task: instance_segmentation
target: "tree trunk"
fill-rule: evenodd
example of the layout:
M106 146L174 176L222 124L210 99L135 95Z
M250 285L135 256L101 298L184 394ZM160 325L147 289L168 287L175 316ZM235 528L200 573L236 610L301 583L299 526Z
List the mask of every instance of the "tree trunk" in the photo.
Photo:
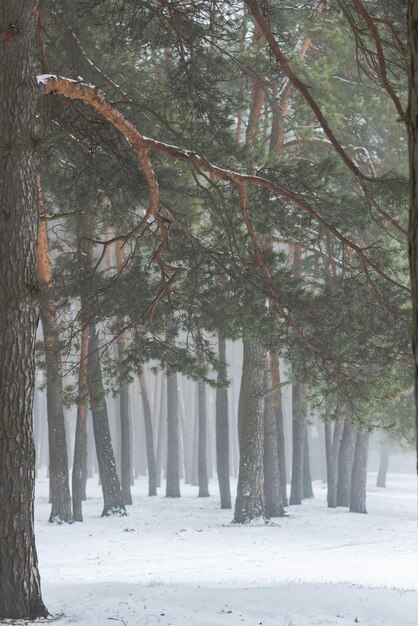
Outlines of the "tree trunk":
M117 341L118 351L118 356L121 373L122 384L119 393L120 425L121 477L122 498L125 505L132 505L131 484L131 449L130 445L131 435L131 429L129 409L129 385L125 382L127 374L124 370L123 360L123 356L125 349L125 341L123 336L120 336Z
M221 509L229 509L232 507L231 500L230 483L229 452L228 395L227 388L219 385L225 384L225 375L219 371L217 381L219 386L216 389L216 449L217 471L219 485L221 505ZM226 368L226 340L220 335L218 335L218 352L220 361Z
M0 617L12 619L46 617L48 613L42 601L34 534L34 495L35 455L32 416L35 377L34 356L35 337L38 320L38 289L36 275L36 246L38 227L33 132L37 99L37 89L34 76L36 19L38 6L37 0L3 0L0 18L1 43L0 48L0 142L1 148L0 171L0 444Z
M264 372L263 357L263 349L258 341L247 338L244 342L244 352L241 385L242 391L240 435L239 439L240 449L240 460L236 502L235 506L234 523L245 524L257 518L266 518L266 514L264 502L264 437L263 392L263 376Z
M366 433L357 433L356 440L352 478L350 501L350 511L353 512L367 514L366 501L367 466L368 456L368 445L369 435Z
M286 451L284 428L284 418L282 400L282 393L279 386L281 382L279 357L275 354L271 354L271 381L272 387L277 387L277 390L272 397L274 410L275 411L277 427L278 448L279 470L281 485L281 494L283 507L288 506L287 491Z
M308 428L305 424L304 447L303 474L303 499L309 499L314 497L311 475L310 464L309 436Z
M82 502L86 496L85 492L87 479L88 439L87 432L87 419L88 415L87 398L88 391L87 384L87 361L89 338L89 328L87 324L82 330L80 352L80 361L78 383L78 392L77 415L72 476L72 484L73 516L75 521L83 522L82 509Z
M351 482L353 465L356 434L351 424L350 418L348 416L344 422L344 428L340 445L338 464L337 497L337 507L349 507L350 503Z
M90 322L90 334L88 358L88 383L91 409L93 420L93 426L99 470L104 501L102 516L125 516L126 512L119 480L116 469L116 463L111 441L110 429L101 369L99 344L95 321Z
M49 521L53 523L72 523L73 519L69 483L68 459L63 400L63 388L61 374L61 364L58 329L58 322L55 309L55 304L51 295L52 273L52 266L49 254L47 223L45 219L42 193L39 176L37 177L39 210L41 217L38 236L37 257L37 276L41 288L40 311L43 331L46 369L47 412L48 430L49 460L50 500L52 506Z
M335 422L329 461L329 469L327 485L327 502L329 508L336 508L337 504L338 467L339 452L344 426L344 420L340 420Z
M379 468L377 478L376 487L386 488L386 480L389 462L389 458L390 454L388 445L383 445L381 449Z
M292 409L293 413L292 424L292 441L293 445L292 456L292 475L291 480L290 505L301 505L303 497L303 470L305 431L305 408L304 389L302 384L298 383L292 385Z
M158 438L157 445L156 464L157 484L157 488L161 488L161 480L162 470L165 462L164 453L166 448L167 428L166 410L167 408L167 379L163 372L162 374L161 389L161 395L158 419Z
M273 404L273 397L267 396L264 401L264 494L266 514L270 517L279 517L284 515L284 511L282 502L280 472L279 468L277 422ZM268 363L266 363L264 375L264 390L268 391L271 385Z
M198 438L198 476L199 488L198 497L209 497L207 459L207 418L206 395L206 387L204 382L199 381L197 384L198 404L198 417L199 421Z
M176 372L167 378L167 464L166 487L166 497L180 497L180 480L179 457L179 434L178 403L177 375Z
M157 487L156 464L154 448L153 426L152 425L151 412L146 383L145 375L142 372L139 377L139 381L143 408L147 455L148 473L149 496L153 496L157 495Z

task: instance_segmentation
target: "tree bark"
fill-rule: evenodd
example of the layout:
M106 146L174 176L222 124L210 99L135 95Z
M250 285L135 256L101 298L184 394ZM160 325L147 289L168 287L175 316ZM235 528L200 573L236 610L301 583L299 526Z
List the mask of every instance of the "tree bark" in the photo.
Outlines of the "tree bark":
M180 497L180 484L179 453L179 431L178 408L177 374L175 373L167 377L167 464L166 487L166 497Z
M340 445L338 464L337 496L336 507L349 507L350 503L351 483L356 435L349 417L347 417L344 422L344 428Z
M120 430L121 473L121 479L122 497L125 505L132 505L131 484L131 448L130 444L131 436L131 430L129 406L129 386L125 379L127 375L123 363L123 356L125 349L125 341L123 336L119 336L117 343L118 349L118 357L121 370L121 375L122 383L119 394Z
M230 485L229 451L228 395L226 386L219 386L225 384L225 377L223 373L219 371L217 380L218 386L216 389L216 447L217 473L220 493L221 509L229 509L232 507ZM226 340L220 335L218 335L218 352L220 361L226 368Z
M88 407L87 402L88 389L87 372L87 361L89 338L89 327L85 324L81 334L80 357L78 384L78 392L77 415L72 476L72 485L73 517L75 521L83 522L82 507L82 502L86 497L85 493L87 478L88 441L87 428Z
M390 454L388 445L383 445L381 449L379 467L376 484L377 487L384 488L386 487L386 480L389 462L389 458Z
M309 499L314 497L311 475L310 464L309 436L308 428L305 424L304 447L303 474L303 499Z
M0 617L13 619L46 617L48 613L42 601L34 534L34 498L35 456L32 415L35 375L34 356L35 337L38 320L38 300L39 290L36 278L36 246L38 227L33 131L37 101L37 89L34 76L36 23L38 4L37 0L3 0L0 18L0 147L0 338L0 578Z
M40 313L43 331L46 369L47 414L48 428L50 494L51 510L49 519L50 523L72 523L73 519L69 481L68 459L63 398L63 388L61 374L61 363L59 342L58 325L54 302L51 294L52 276L52 266L49 254L48 234L39 175L37 178L39 211L41 218L39 227L37 253L37 277L41 288Z
M88 383L91 409L93 420L93 426L99 470L104 501L102 516L123 516L127 514L123 500L121 487L116 469L116 463L111 440L110 429L100 362L100 350L95 321L90 320L90 335L88 357Z
M147 455L148 473L148 490L149 496L153 496L157 495L157 481L156 462L154 448L153 426L152 425L151 412L144 372L139 375L139 381L143 408Z
M304 389L302 384L297 383L292 385L292 408L293 412L292 427L292 440L293 444L292 457L292 475L291 480L290 505L301 505L303 497L303 468L305 437L305 408Z
M282 503L281 487L281 483L279 467L277 422L273 404L273 397L267 396L264 401L264 493L266 514L270 517L279 517L284 515L284 511ZM271 386L268 363L267 361L264 374L264 388L267 392Z
M280 387L281 380L280 373L280 365L278 356L275 354L271 354L271 379L272 387L277 387L277 392L274 393L273 398L273 405L276 417L278 444L279 470L281 485L281 494L283 507L288 506L287 491L286 451L284 428L284 418L282 400L282 395Z
M350 501L350 511L353 512L367 514L366 501L367 466L368 456L368 443L369 437L367 433L363 433L357 432L356 441L352 477Z
M338 467L339 452L344 426L344 420L338 420L334 425L334 429L330 453L328 477L327 482L327 502L329 508L336 508L337 504Z
M257 518L266 518L266 514L264 502L264 470L263 466L264 446L263 385L264 366L263 361L263 349L259 342L253 339L245 339L244 344L244 353L241 385L242 391L240 438L240 460L236 502L235 506L234 523L243 524L248 523Z
M198 497L209 497L208 478L207 447L207 417L206 394L206 387L204 382L199 381L197 384L198 404L198 417L199 421L198 444L198 476L199 488Z

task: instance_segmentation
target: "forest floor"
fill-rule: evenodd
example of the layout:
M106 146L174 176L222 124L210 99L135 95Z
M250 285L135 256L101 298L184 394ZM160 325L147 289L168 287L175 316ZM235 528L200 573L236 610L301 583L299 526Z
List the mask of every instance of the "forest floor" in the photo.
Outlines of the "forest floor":
M197 499L196 488L184 485L182 499L148 498L146 479L138 479L133 489L134 501L127 518L100 518L101 500L97 479L88 482L88 501L84 505L85 522L61 527L48 524L47 479L38 478L36 504L37 540L44 599L52 614L64 614L55 623L59 626L136 626L159 624L165 626L313 626L320 625L345 626L357 623L369 626L418 626L418 570L417 489L415 476L389 474L387 489L374 488L375 475L371 474L368 498L368 515L351 514L344 509L330 510L326 508L326 489L320 482L315 483L315 498L298 507L289 507L289 517L277 520L276 526L230 526L232 511L220 511L215 481L211 482L211 498Z

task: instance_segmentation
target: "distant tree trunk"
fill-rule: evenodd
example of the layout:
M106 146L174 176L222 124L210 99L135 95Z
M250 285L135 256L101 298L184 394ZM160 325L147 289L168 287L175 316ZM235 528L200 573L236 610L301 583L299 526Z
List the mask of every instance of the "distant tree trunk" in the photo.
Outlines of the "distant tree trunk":
M167 463L166 486L166 497L180 497L180 479L179 456L179 430L178 405L177 374L175 373L168 377L167 382Z
M121 483L123 503L126 505L132 505L131 484L131 446L130 442L131 438L131 430L129 406L129 386L126 381L126 374L123 362L123 357L125 349L125 341L123 336L119 336L117 342L119 363L121 372L122 384L119 393L120 424L121 460Z
M149 496L153 496L157 495L156 461L155 459L153 431L150 406L145 377L142 372L139 377L139 381L143 408L146 442L149 489Z
M35 77L35 37L38 0L3 0L0 15L0 29L2 41L0 48L0 140L1 150L0 173L0 433L0 617L13 619L46 617L48 613L42 601L34 532L34 494L35 456L32 416L35 376L34 355L36 330L38 321L38 289L36 275L36 244L38 233L38 211L37 207L33 132L38 95ZM19 25L19 32L14 32L11 25Z
M355 452L352 476L350 503L350 511L353 512L367 514L366 501L367 467L368 455L368 445L369 435L366 433L362 433L358 432L356 438Z
M217 470L221 503L221 509L229 509L232 507L231 500L230 483L229 462L229 440L228 407L228 397L227 388L219 385L225 384L225 375L219 371L217 380L218 386L216 389L216 448ZM219 333L218 338L218 352L221 363L226 367L226 340Z
M376 487L386 488L386 480L389 462L389 458L390 454L388 445L383 445L381 449L380 458L379 468L377 478Z
M336 503L338 507L349 507L350 503L351 483L354 456L354 452L356 435L350 419L348 416L344 422L344 428L340 445L338 463L337 499Z
M89 328L87 324L82 330L81 337L79 374L78 381L78 392L77 415L72 476L73 516L75 521L83 522L82 509L82 502L86 497L87 467L88 449L87 426L87 396L88 392L87 383L87 361L89 338Z
M88 358L88 383L96 449L104 501L102 516L125 516L126 512L119 480L116 469L116 463L111 441L110 429L101 369L99 348L99 344L95 321L90 320L90 334Z
M303 466L305 438L305 407L304 388L302 384L297 383L292 385L292 406L293 410L292 427L292 441L293 445L292 458L292 475L291 480L290 505L301 505L303 497Z
M157 488L161 487L161 480L162 470L164 463L164 452L166 447L167 429L166 409L167 407L167 380L164 374L162 372L161 395L161 400L159 409L158 424L158 438L157 445L156 464L157 484Z
M206 395L206 384L200 381L197 383L198 405L199 431L198 436L198 474L199 490L198 497L209 497L208 480L207 457L207 418Z
M279 469L277 422L273 404L273 397L267 396L264 401L264 494L266 514L270 517L279 517L284 515L284 511L282 502L280 472ZM271 386L268 363L266 363L264 375L264 390L268 391Z
M256 518L265 518L266 514L264 502L264 427L263 400L262 396L264 367L263 362L263 348L258 341L247 338L244 342L244 350L243 367L241 383L242 393L242 409L240 433L240 460L236 502L235 506L234 523L245 524Z
M281 380L280 373L280 364L277 354L271 354L271 381L272 387L277 387L277 390L272 397L274 411L275 411L277 427L279 467L279 471L281 483L281 490L282 504L284 507L288 506L287 491L286 451L284 429L284 418L282 402L282 393L280 387Z
M42 218L40 222L38 237L37 258L37 275L41 290L41 303L40 312L43 331L46 367L49 461L50 501L52 505L49 521L53 523L73 522L69 478L67 448L63 399L63 388L61 374L61 363L58 328L58 323L54 302L51 295L52 273L52 266L49 254L48 234L43 202L43 197L39 177L37 178L39 211Z
M339 420L335 422L329 461L329 466L327 490L327 502L329 508L336 508L337 504L338 467L339 451L342 436L344 427L344 420Z
M303 474L303 499L309 499L314 497L312 485L310 465L309 435L307 425L305 425L304 446Z

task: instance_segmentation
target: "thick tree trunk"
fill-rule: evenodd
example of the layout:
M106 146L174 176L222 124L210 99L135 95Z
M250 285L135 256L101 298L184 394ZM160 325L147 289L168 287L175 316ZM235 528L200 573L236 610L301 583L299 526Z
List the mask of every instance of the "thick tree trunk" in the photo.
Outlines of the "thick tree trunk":
M389 462L389 458L390 454L388 445L383 445L381 449L379 467L376 484L377 487L384 488L386 487L386 480Z
M157 495L157 489L156 462L154 448L153 426L152 425L151 412L146 383L145 376L142 372L139 377L139 381L143 408L146 444L148 471L148 490L149 496L153 496Z
M200 381L197 384L198 406L199 431L198 434L198 476L199 488L198 497L209 497L208 480L207 447L207 417L206 394L206 384Z
M344 428L340 445L338 463L337 499L337 507L349 507L350 503L351 483L354 455L355 443L356 435L350 419L348 416L344 422Z
M88 450L87 422L88 412L87 397L88 393L87 368L87 361L89 338L89 328L87 324L82 330L81 336L80 355L80 361L78 383L78 392L77 415L72 476L72 486L73 516L75 521L83 522L82 509L82 502L86 497L87 468Z
M180 493L179 444L178 400L177 377L177 373L170 375L167 379L167 464L166 487L166 497L180 497Z
M0 15L1 41L0 49L0 255L0 476L0 618L24 618L31 619L47 616L47 611L42 601L34 534L34 496L35 456L32 415L35 376L34 357L35 336L38 319L38 289L36 275L36 246L38 227L33 132L37 99L37 89L34 76L35 58L35 39L38 2L33 0L3 0Z
M297 383L292 385L292 408L293 412L292 427L292 441L293 445L292 456L292 475L291 480L290 505L301 505L303 497L303 468L305 437L305 408L304 389L302 384Z
M305 424L304 449L303 472L303 499L309 499L314 497L311 475L310 464L309 434L307 426Z
M279 469L278 444L277 422L273 404L273 397L267 396L264 401L264 493L266 514L270 517L279 517L284 515L284 511L282 502L280 472ZM269 390L271 386L271 382L269 374L269 368L266 363L264 375L264 387L265 391Z
M125 516L126 512L119 480L116 469L116 462L112 446L106 402L101 369L99 342L95 322L93 319L90 323L90 335L88 357L88 383L91 409L93 420L93 426L99 470L104 501L102 516Z
M61 374L61 364L58 329L58 323L55 310L55 304L51 296L52 266L49 254L47 223L44 217L44 208L39 176L37 179L39 211L42 218L39 227L37 253L37 275L41 290L41 304L40 311L43 331L46 368L49 460L50 500L52 506L49 521L53 523L72 523L73 519L69 483L68 459L63 400L63 390Z
M264 437L263 392L263 376L264 372L263 355L263 349L257 340L247 339L244 343L244 352L242 378L241 382L242 390L242 408L240 432L240 460L236 502L235 506L234 523L245 524L257 518L266 518L266 514L264 502Z
M368 456L368 443L369 437L367 433L363 433L357 432L356 441L352 477L350 501L350 511L353 512L367 514L366 501L367 466Z
M225 376L220 371L217 381L219 386L216 389L216 449L217 473L220 493L221 509L230 509L232 506L231 501L230 480L229 457L229 440L228 407L228 397L227 388L219 385L225 384ZM220 335L218 335L218 352L220 361L226 366L226 340Z
M131 430L129 404L129 386L125 381L127 375L124 371L123 356L125 349L125 341L122 335L117 340L118 352L118 357L121 370L122 385L119 392L120 427L121 477L122 498L125 505L132 505L131 484L131 476L132 472L131 467Z
M274 410L275 411L277 427L279 467L279 471L281 483L281 490L282 504L284 507L288 506L287 491L286 451L284 428L284 418L282 400L282 395L280 387L281 380L280 373L280 365L278 356L275 354L271 354L271 381L272 387L277 387L277 390L272 397Z
M330 452L327 488L327 502L329 508L336 508L337 504L338 467L339 452L344 426L344 420L340 420L334 423L334 430Z

